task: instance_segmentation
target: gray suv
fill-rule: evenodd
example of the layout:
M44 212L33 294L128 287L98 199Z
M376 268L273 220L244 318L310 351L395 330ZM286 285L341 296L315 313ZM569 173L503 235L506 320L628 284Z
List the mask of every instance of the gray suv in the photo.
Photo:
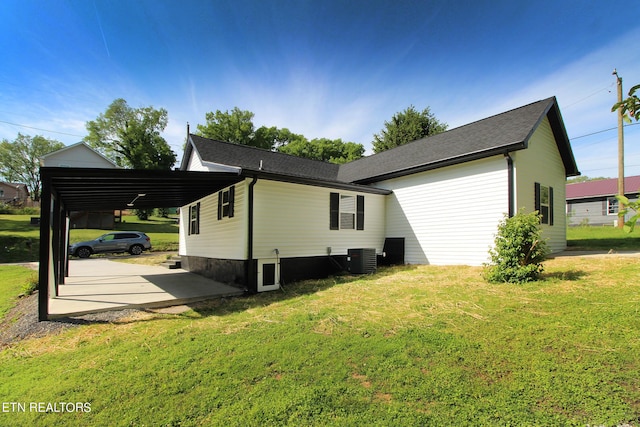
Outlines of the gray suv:
M150 239L144 232L130 231L125 231L121 232L113 232L105 234L94 240L76 243L69 246L69 254L82 258L88 258L92 254L105 253L128 252L133 255L139 255L145 250L151 249L151 244Z

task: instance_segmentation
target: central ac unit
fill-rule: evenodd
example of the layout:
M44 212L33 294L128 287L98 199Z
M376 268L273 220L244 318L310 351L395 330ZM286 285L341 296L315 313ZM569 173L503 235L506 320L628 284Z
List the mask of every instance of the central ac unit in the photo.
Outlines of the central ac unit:
M348 259L349 271L353 274L366 274L375 273L377 266L377 258L375 249L369 248L360 248L358 249L348 249Z

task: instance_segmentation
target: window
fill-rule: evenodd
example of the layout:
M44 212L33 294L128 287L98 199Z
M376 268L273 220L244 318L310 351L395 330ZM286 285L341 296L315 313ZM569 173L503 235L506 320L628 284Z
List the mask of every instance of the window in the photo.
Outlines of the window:
M218 220L221 220L226 217L231 219L234 215L234 207L235 189L233 185L227 189L223 190L218 193Z
M355 229L355 196L340 195L340 229Z
M364 230L364 196L342 195L338 193L330 193L330 230L347 229L351 229Z
M618 201L616 197L612 197L607 199L607 215L618 215L619 209Z
M199 229L200 207L200 201L198 203L189 207L189 227L188 234L190 235L195 234L199 234Z
M553 198L553 187L544 186L539 183L535 183L535 210L538 211L541 216L541 223L543 224L554 225Z

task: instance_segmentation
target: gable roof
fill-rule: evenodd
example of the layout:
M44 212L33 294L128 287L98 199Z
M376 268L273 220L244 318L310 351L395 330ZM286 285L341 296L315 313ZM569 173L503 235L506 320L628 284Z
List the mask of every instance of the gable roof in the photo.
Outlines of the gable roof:
M369 183L491 156L527 148L530 137L544 118L548 117L564 164L567 177L579 174L555 96L435 135L431 136L346 164L341 167L339 178L351 182Z
M244 171L305 180L316 180L335 183L364 185L391 178L456 164L527 148L529 140L544 118L548 118L565 168L566 176L574 176L579 174L557 103L556 98L552 97L432 136L428 137L342 165L302 158L259 148L213 140L190 134L181 165L185 170L194 148L203 162L236 167Z
M195 147L202 161L238 167L245 171L273 173L308 178L330 180L336 180L338 173L339 165L321 161L308 159L260 148L209 139L191 134L190 139Z
M50 157L59 155L67 151L73 151L82 150L98 157L107 162L115 168L120 168L113 161L105 156L99 152L90 147L83 141L67 146L59 150L54 151L43 155L40 159L40 164L44 167L45 160Z
M321 161L303 158L260 148L208 139L190 133L181 164L181 169L186 169L194 149L204 163L231 166L239 169L238 173L243 176L250 177L266 177L276 180L372 193L388 195L391 191L337 180L340 165Z
M618 181L617 178L607 179L566 184L566 199L570 200L600 197L611 197L618 194ZM640 176L632 176L624 178L625 194L636 194L640 193Z

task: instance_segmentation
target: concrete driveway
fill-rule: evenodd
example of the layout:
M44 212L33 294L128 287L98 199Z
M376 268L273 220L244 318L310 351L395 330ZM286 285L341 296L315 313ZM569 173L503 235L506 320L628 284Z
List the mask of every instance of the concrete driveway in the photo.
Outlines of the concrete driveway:
M164 267L140 265L113 261L103 258L91 258L89 259L70 260L69 274L64 285L59 285L59 296L49 299L49 318L57 318L127 308L154 308L185 304L212 298L242 295L244 291L180 269L171 270Z

